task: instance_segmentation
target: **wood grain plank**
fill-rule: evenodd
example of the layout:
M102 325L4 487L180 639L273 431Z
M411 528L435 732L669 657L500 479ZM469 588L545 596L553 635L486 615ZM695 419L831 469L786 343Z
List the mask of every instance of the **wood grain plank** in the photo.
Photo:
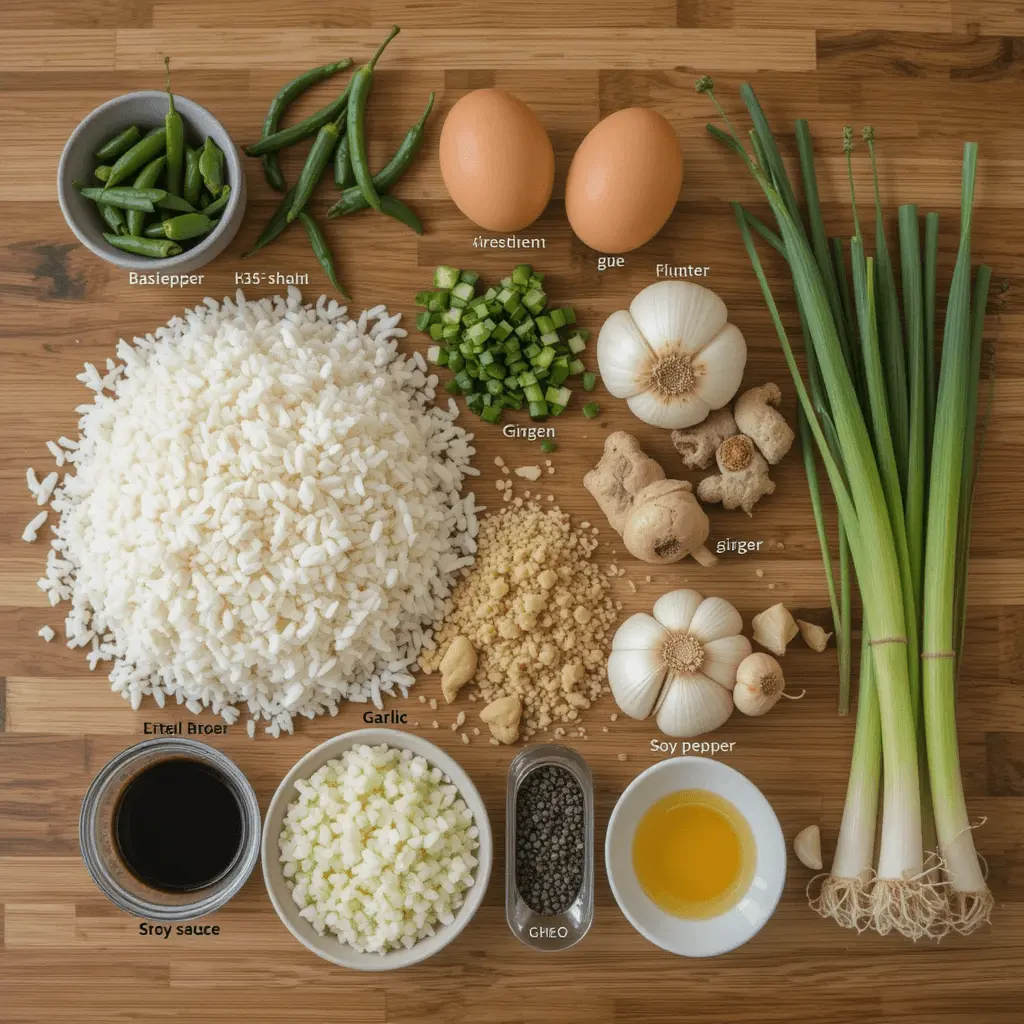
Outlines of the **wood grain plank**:
M72 69L85 71L110 69L114 66L116 35L113 29L71 29L63 24L58 31L14 29L0 34L0 70L8 71L45 69L49 70Z
M73 943L75 928L75 909L72 903L35 902L28 904L14 901L5 903L4 926L4 947L9 950L36 947L51 949L68 946Z
M140 732L139 716L132 711L130 704L104 686L105 679L101 667L94 676L77 678L9 677L7 681L7 732L13 733L81 735L91 733L119 733L134 736Z
M181 3L169 3L156 0L152 4L151 27L158 30L188 30L218 28L230 30L232 37L237 29L251 20L253 7L249 0L220 0L215 5L189 0ZM363 28L370 22L375 5L374 0L348 0L343 5L329 0L304 0L300 19L303 29L311 33L321 29L342 29ZM295 27L297 19L294 7L288 4L263 5L259 13L260 29L290 29ZM411 24L409 18L402 18L405 25Z
M420 69L491 68L541 68L577 70L595 68L673 68L683 65L715 71L751 73L761 70L810 71L816 65L814 32L805 30L652 29L628 28L609 31L587 27L571 28L573 45L565 45L563 32L550 27L517 29L514 47L492 31L469 27L455 34L448 28L419 29L416 33L399 35L387 50L390 67L414 66ZM257 66L300 69L335 58L341 47L370 53L380 40L379 30L353 32L321 31L312 36L304 30L272 30L242 28L232 31L233 48L226 52L217 34L196 37L192 30L118 30L115 65L119 70L153 66L163 52L182 53L176 64L184 68L233 68Z
M377 1024L666 1024L684 1017L699 1024L863 1024L1017 1024L1024 992L1024 687L1024 467L1019 456L1024 409L1022 198L1024 127L1014 116L1024 69L1020 4L1011 0L867 0L852 6L821 0L654 0L631 7L606 0L437 7L426 0L356 0L352 3L171 0L6 0L0 37L0 137L15 158L0 162L0 663L0 1016L5 1024L152 1024L194 1020L209 1024ZM144 722L213 722L147 701L136 715L78 652L34 635L47 622L63 634L63 616L36 587L47 549L19 541L35 507L24 485L25 466L50 469L45 440L76 431L75 405L89 398L74 374L111 354L117 338L143 334L209 295L233 294L240 258L278 202L249 160L247 223L227 253L204 269L203 285L176 292L135 287L76 243L53 200L53 173L67 134L96 105L127 90L162 87L161 55L172 54L176 90L210 108L240 145L255 136L273 92L306 67L347 54L364 59L393 21L404 27L379 70L369 114L371 164L387 161L432 89L438 97L421 158L397 190L425 219L422 239L367 214L327 227L356 306L382 301L402 311L442 261L501 277L521 254L473 247L479 233L450 203L435 156L441 125L452 104L471 88L505 87L530 103L550 133L557 160L553 203L525 234L547 241L533 260L591 330L654 278L658 264L701 263L749 342L746 383L780 382L788 418L796 413L779 347L726 203L737 197L764 211L755 183L703 130L714 109L692 89L697 72L714 73L723 105L742 131L749 125L736 86L750 79L777 129L784 160L795 170L794 118L808 117L814 134L824 212L831 233L852 232L842 138L844 124L875 126L885 204L912 201L941 213L940 279L944 290L953 267L962 140L981 142L974 247L1007 290L994 290L985 336L997 359L992 411L976 502L967 649L958 698L959 749L969 814L998 900L992 928L936 946L846 932L809 911L804 891L813 874L792 862L778 913L754 941L722 959L683 962L645 942L621 916L599 865L596 924L584 943L555 959L522 948L504 925L502 889L505 777L515 751L451 731L458 706L431 708L415 698L438 695L438 679L424 676L407 704L411 728L455 755L477 783L494 825L498 860L482 909L458 942L432 961L383 979L341 971L304 951L275 918L258 871L214 920L223 930L215 940L151 939L96 890L77 852L78 807L89 781L108 759L143 736ZM684 148L687 183L669 224L619 270L601 272L564 219L564 177L579 141L602 116L628 105L650 106L669 118ZM665 589L690 585L735 601L745 620L779 599L815 622L829 617L801 462L793 455L772 472L778 489L751 517L712 509L712 537L763 541L755 555L725 554L713 573L689 564L648 568L625 560L620 540L602 527L599 560L628 570L614 585L625 612L647 609ZM836 716L836 651L815 654L796 642L784 658L788 685L806 695L759 720L733 716L715 738L735 744L722 759L753 779L776 808L786 837L817 821L830 857L842 814L854 720ZM625 720L607 694L586 715L590 739L568 738L588 758L596 780L598 852L616 799L638 772L661 760L654 723ZM600 519L579 482L611 429L633 429L669 472L680 472L668 435L644 428L603 392L599 419L560 419L555 473L538 487L578 519ZM336 718L301 723L295 737L247 739L243 723L212 739L250 778L263 808L294 760L330 736L363 725L361 707L345 706ZM480 496L492 496L498 453L513 465L538 461L537 445L479 429ZM311 273L307 299L326 287L301 232L289 232L250 269ZM780 259L765 257L785 321L796 329L795 309ZM288 116L298 120L327 101L327 82L302 97ZM866 153L855 151L855 182L862 203L872 187ZM301 146L283 161L293 178L305 154ZM332 190L325 188L312 207L323 214Z
M884 30L906 32L941 33L954 31L953 5L957 0L903 0L899 3L877 2L862 3L855 7L832 3L827 0L809 0L800 4L779 4L772 9L771 20L773 27L801 28L810 24L821 30ZM680 0L681 11L694 6L698 13L698 23L710 23L711 16L720 19L724 15L730 27L757 27L765 23L765 7L759 0L734 0L727 13L720 11L716 5L690 4ZM681 13L680 24L689 23L682 20L686 15Z
M951 30L955 32L969 32L981 35L1017 36L1024 35L1024 11L1017 0L952 0L951 11Z

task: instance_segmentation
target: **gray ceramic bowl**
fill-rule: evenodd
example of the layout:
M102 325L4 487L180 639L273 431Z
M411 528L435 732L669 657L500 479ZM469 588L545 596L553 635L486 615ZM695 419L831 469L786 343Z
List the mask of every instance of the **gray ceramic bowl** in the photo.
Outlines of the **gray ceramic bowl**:
M97 162L94 153L104 141L131 124L136 124L144 132L162 125L168 106L167 94L160 91L139 91L116 97L93 110L74 130L64 148L58 168L58 197L67 223L79 240L94 253L110 263L129 271L187 273L199 268L216 257L230 244L240 227L244 214L246 195L244 172L235 145L225 129L203 106L175 94L175 106L185 122L186 143L200 146L208 135L225 154L225 180L233 189L228 203L214 231L177 256L160 259L131 255L110 245L103 237L105 227L92 202L83 198L73 186L75 181L99 184L92 176Z

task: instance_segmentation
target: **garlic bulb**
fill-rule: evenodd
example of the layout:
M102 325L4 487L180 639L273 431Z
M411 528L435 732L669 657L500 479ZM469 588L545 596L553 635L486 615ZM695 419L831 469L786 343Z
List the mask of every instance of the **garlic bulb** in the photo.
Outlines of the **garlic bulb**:
M777 661L769 655L760 652L751 654L742 661L737 670L733 698L736 708L744 714L751 716L762 716L775 705L783 694L785 683L781 667Z
M646 719L654 712L659 728L669 736L689 738L715 730L729 718L733 709L731 691L736 681L736 669L751 652L750 642L741 634L742 618L733 606L719 597L705 598L695 591L683 589L664 594L654 605L651 616L640 612L631 616L617 630L607 668L612 693L621 711L634 718Z
M666 280L648 286L634 298L628 310L615 311L602 326L597 345L599 367L604 384L613 397L625 398L631 411L642 421L664 428L679 429L700 423L714 410L724 407L739 389L748 353L742 333L729 321L725 304L713 291L691 282Z

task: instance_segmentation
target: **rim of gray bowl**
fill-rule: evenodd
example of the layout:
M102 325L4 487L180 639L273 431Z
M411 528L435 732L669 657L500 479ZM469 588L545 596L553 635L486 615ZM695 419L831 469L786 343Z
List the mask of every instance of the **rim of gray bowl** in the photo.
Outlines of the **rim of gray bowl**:
M195 270L214 259L230 244L241 225L246 195L244 170L235 143L221 122L201 104L175 93L175 108L185 121L186 133L199 134L199 121L208 121L201 134L211 136L224 153L228 180L232 190L228 203L215 230L198 244L176 256L160 259L138 256L121 251L102 240L102 223L96 218L98 242L79 224L79 214L72 204L73 183L69 167L72 157L96 124L109 118L111 113L133 101L161 100L166 104L167 93L159 90L140 90L115 97L98 106L79 122L63 148L57 170L57 186L59 203L66 222L80 242L97 256L122 269L147 272L184 271ZM110 130L97 137L102 138L116 133L118 124L111 122Z

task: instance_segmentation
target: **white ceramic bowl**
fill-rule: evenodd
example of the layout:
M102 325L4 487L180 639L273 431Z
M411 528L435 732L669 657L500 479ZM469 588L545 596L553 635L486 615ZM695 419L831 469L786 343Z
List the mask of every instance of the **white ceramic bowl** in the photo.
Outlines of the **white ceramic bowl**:
M225 154L225 180L233 191L214 231L177 256L157 259L127 253L109 244L102 236L106 228L92 201L82 197L72 183L76 181L99 185L92 175L97 162L94 153L105 140L132 124L136 124L144 133L153 127L162 127L168 104L166 93L158 91L139 91L117 97L96 108L75 128L64 147L58 169L58 198L67 223L82 244L108 262L123 269L149 273L188 273L204 265L221 253L232 241L242 223L246 200L245 178L241 160L229 134L212 114L197 103L175 93L175 106L184 121L186 144L200 146L208 135Z
M654 944L677 955L692 957L714 956L736 948L754 936L772 915L781 895L786 875L786 847L780 824L770 804L757 787L738 771L720 762L698 757L677 757L658 762L634 779L619 799L609 820L605 848L606 868L611 888L621 910L637 931ZM636 877L632 861L633 836L640 819L655 802L681 789L704 789L717 794L733 804L750 825L756 845L756 866L750 888L730 910L716 917L700 920L681 919L664 911L647 896Z
M438 953L456 938L468 924L482 903L490 876L493 854L493 839L486 807L469 777L452 757L430 742L413 734L387 729L369 728L342 734L323 743L299 760L282 781L274 795L265 818L262 837L262 867L267 891L278 916L296 939L321 958L341 966L368 971L392 970L416 964ZM465 900L451 924L435 926L435 934L422 939L409 949L395 950L382 954L357 952L331 934L321 936L301 917L285 881L279 855L278 842L288 805L296 798L295 781L307 778L328 761L358 744L378 745L382 743L423 756L434 766L441 769L455 785L473 814L479 833L478 863L474 885L465 893Z

